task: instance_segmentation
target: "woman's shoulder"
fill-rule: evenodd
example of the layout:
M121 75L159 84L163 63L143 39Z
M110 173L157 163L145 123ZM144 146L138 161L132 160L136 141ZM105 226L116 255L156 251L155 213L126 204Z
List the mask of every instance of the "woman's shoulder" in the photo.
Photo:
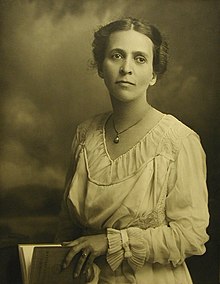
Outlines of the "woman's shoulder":
M110 112L103 112L105 113L100 113L92 116L82 122L78 124L77 129L77 134L80 139L81 140L85 140L86 136L88 136L89 133L93 133L95 131L104 129L103 128L103 126L105 122L110 114Z
M161 152L171 155L174 160L176 155L179 151L186 140L195 140L200 143L200 138L198 134L192 129L174 116L169 114L168 113L165 117L165 118L163 126L164 126L163 133L159 144L158 151Z
M182 139L191 134L198 136L198 134L192 129L177 118L174 116L170 114L168 114L167 113L166 118L168 122L168 125L166 133L166 136L171 138L179 139L177 140Z
M105 113L100 113L92 116L80 123L77 128L81 130L81 129L85 129L87 130L91 128L92 127L100 127L98 126L103 125L103 123L105 120L110 114L110 112L103 112Z

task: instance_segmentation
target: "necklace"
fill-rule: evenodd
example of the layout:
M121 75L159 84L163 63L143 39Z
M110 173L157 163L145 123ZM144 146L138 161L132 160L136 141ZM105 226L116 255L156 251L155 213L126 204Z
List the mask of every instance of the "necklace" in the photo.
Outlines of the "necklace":
M136 125L144 119L145 115L144 116L133 124L128 127L125 129L119 132L116 128L115 124L114 119L112 119L113 127L114 130L116 134L115 138L113 140L114 143L117 144L120 142L119 135L125 132Z

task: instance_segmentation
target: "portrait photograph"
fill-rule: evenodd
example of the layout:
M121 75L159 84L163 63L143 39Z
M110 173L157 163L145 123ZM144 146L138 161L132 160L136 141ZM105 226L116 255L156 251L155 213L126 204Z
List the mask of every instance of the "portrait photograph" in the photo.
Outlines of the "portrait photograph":
M83 283L194 284L220 284L220 278L220 114L220 0L11 0L0 0L0 154L0 283L5 284L26 284L22 275L18 249L18 244L60 244L70 249L62 264L62 269L67 269L76 255L80 256L72 275L75 280L84 272L86 279Z

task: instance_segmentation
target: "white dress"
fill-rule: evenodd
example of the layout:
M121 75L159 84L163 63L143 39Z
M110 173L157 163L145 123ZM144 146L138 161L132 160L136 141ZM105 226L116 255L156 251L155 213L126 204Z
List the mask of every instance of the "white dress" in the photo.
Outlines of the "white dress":
M69 240L79 236L107 232L109 247L107 255L97 258L96 263L101 270L98 283L118 284L123 283L154 284L188 284L192 281L184 260L191 255L202 255L205 251L205 242L209 239L206 233L209 217L207 203L206 172L205 156L198 135L171 115L164 115L154 128L143 137L137 144L124 154L113 160L109 156L105 139L105 124L110 114L101 114L79 125L72 146L72 155L73 167L70 167L61 215L61 223L58 236L62 240Z

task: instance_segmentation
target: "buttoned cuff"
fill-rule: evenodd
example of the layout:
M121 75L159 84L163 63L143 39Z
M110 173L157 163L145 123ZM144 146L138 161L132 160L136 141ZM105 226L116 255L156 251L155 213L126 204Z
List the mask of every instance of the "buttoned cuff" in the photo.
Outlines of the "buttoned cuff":
M146 249L142 237L142 230L138 228L131 228L120 230L113 229L108 227L107 232L108 246L107 261L114 272L120 265L125 258L134 271L135 270L143 266L145 261L146 255Z

